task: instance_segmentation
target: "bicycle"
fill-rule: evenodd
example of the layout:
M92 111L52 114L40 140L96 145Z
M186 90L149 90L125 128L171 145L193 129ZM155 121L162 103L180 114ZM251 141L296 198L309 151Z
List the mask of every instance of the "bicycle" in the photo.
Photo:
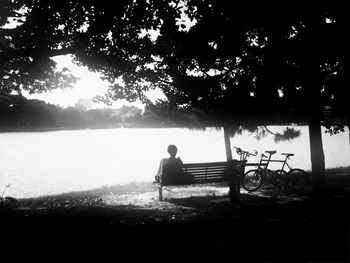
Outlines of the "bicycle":
M301 169L297 168L293 169L289 164L288 161L290 157L295 155L292 153L282 153L280 154L285 156L285 160L269 160L272 162L282 162L282 167L280 170L276 170L275 172L276 177L274 178L275 182L276 185L281 187L282 188L298 190L304 190L308 185L310 180L309 175L308 173ZM285 167L289 168L289 172L285 171Z
M252 192L258 190L261 186L263 182L263 179L267 178L271 178L277 176L274 171L268 169L268 166L271 159L271 156L277 152L275 151L266 151L264 152L269 154L268 158L265 154L262 154L257 169L253 169L246 172L241 179L242 187L249 192Z

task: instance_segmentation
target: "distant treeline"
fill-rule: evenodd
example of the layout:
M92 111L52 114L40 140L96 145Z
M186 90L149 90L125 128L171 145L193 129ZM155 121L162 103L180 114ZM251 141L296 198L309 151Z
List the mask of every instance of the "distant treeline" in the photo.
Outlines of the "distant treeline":
M40 100L30 100L21 95L0 95L0 130L4 131L11 130L41 130L64 129L102 128L109 128L125 126L132 127L157 126L162 126L164 123L157 117L148 112L142 113L142 110L134 106L124 106L118 109L95 109L87 110L78 106L65 108L55 105L46 103Z
M73 129L98 128L137 127L185 127L199 129L206 127L218 127L222 121L222 116L209 116L204 112L193 109L189 112L174 109L173 107L163 104L145 107L144 111L134 106L124 106L118 109L93 109L89 110L83 105L78 103L73 107L63 108L56 105L46 103L40 100L30 100L21 95L0 95L0 131L42 130ZM302 121L286 114L269 115L269 124L282 125L291 122L302 124ZM243 127L247 129L254 126L260 122L260 119L249 119L242 115L239 123L244 123Z

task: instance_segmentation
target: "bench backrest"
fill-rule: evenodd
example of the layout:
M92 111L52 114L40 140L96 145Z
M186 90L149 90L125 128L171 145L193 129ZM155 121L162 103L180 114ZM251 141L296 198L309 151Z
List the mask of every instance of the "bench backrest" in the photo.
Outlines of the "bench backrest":
M228 168L227 162L212 162L210 163L187 163L183 165L183 171L188 174L192 176L194 180L194 183L207 183L226 182L232 177ZM236 161L232 173L240 175L244 173L244 167L245 161Z

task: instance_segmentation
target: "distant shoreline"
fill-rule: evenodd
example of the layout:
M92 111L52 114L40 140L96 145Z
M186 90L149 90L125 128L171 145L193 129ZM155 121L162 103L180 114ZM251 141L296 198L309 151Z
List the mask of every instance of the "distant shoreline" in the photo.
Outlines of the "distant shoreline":
M155 125L131 124L133 123L123 123L116 125L97 126L79 127L20 127L0 126L0 133L17 132L43 132L58 131L62 131L66 130L68 131L73 130L71 131L78 130L98 130L106 129L129 128L182 128L195 129L218 128L222 126L194 126L196 125L190 126L164 125L159 124ZM267 126L308 126L305 124L296 124L290 123L292 124L272 124Z
M193 128L191 127L169 126L164 126L158 125L148 126L132 124L119 124L121 125L109 126L103 126L93 127L95 126L87 127L32 127L28 128L24 127L0 127L0 133L15 132L42 132L57 131L61 131L68 130L66 131L75 130L92 130L107 129L128 128Z

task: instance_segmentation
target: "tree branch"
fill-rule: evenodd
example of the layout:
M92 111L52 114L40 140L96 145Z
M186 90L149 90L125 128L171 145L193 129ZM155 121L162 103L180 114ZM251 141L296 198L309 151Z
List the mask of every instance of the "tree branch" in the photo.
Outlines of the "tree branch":
M37 48L29 49L19 49L15 50L7 51L0 53L0 60L9 60L11 59L25 57L30 56L34 56L43 52L44 51L46 56L50 57L70 54L75 52L73 51L77 51L75 47L68 47L70 48L54 49L50 49L46 50Z
M261 126L266 129L270 134L277 136L282 136L280 134L276 133L275 133L270 130L264 125Z
M159 77L157 77L158 81L164 84L166 84L172 86L174 85L174 83L164 80Z

